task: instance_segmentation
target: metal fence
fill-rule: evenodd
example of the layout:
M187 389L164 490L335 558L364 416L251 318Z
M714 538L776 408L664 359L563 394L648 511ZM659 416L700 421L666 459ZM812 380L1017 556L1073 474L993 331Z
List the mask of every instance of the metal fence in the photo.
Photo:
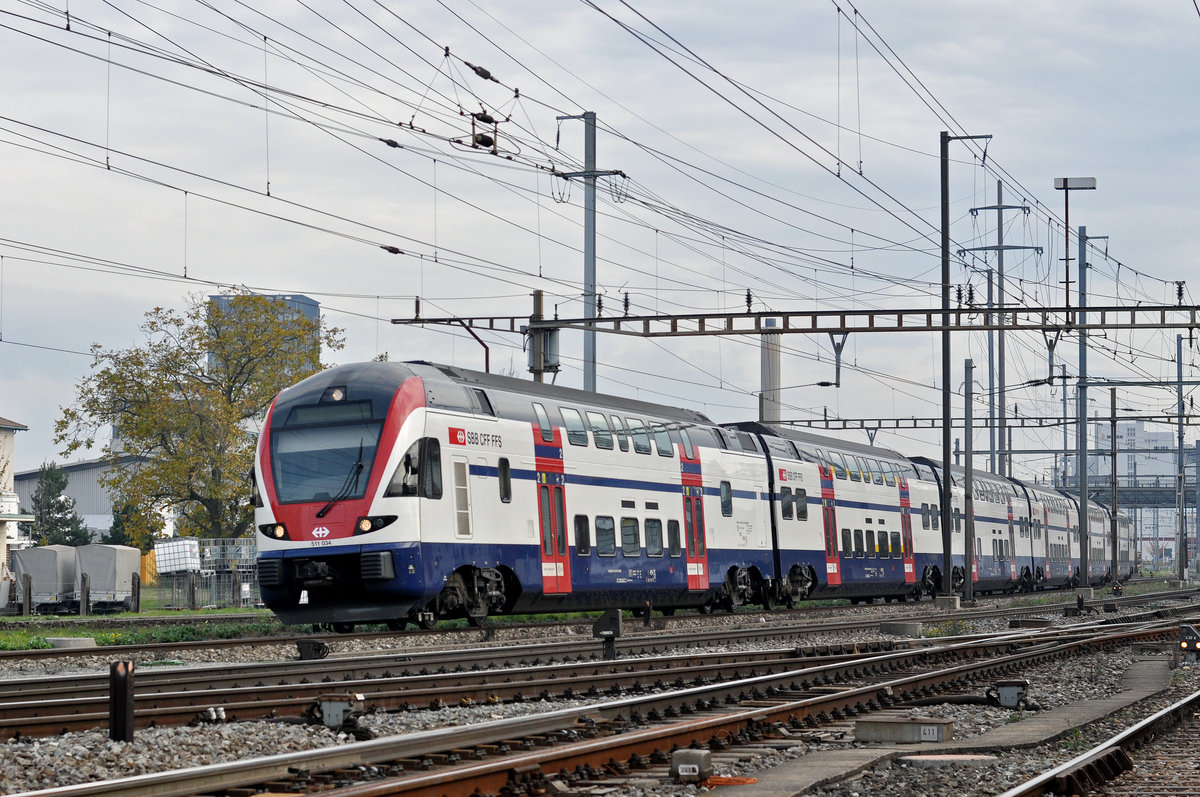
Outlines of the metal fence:
M141 605L143 609L162 608L252 608L259 602L259 592L256 569L246 569L219 571L179 572L159 575L155 586L143 586Z

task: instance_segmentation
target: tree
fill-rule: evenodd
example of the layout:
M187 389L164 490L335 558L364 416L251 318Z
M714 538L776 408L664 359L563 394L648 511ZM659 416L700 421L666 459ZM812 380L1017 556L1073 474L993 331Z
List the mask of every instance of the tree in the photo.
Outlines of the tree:
M320 370L320 348L341 349L341 331L296 313L280 300L239 291L218 304L193 296L183 314L158 307L147 313L142 328L146 341L141 347L110 351L94 345L92 373L78 385L75 405L64 409L55 426L55 442L64 446L64 455L95 444L99 431L112 427L113 439L102 450L112 467L102 481L115 505L138 507L123 519L124 533L138 546L146 549L163 512L177 517L177 533L206 537L240 537L252 527L253 515L247 476L252 466L256 435L271 401L281 389Z
M42 464L39 473L39 479L32 498L32 508L29 513L35 518L28 526L30 537L43 545L57 544L75 547L92 543L92 538L81 517L76 513L74 500L64 493L69 481L68 475L54 463Z

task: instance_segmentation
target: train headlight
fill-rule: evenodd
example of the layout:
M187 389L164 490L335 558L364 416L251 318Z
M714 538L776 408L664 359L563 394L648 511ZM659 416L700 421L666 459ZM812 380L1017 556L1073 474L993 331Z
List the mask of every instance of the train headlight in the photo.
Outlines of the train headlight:
M285 525L278 523L271 523L267 524L263 524L258 527L261 533L270 538L280 540L284 540L289 538Z
M1181 648L1186 649L1188 646L1188 641L1184 640L1180 642Z
M386 516L369 516L359 518L355 526L355 535L369 533L383 528L394 522L398 516L390 515Z

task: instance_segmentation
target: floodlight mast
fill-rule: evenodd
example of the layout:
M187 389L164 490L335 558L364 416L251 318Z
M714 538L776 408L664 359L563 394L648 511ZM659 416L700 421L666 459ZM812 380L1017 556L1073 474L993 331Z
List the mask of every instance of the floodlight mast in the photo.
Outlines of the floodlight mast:
M1095 190L1097 186L1096 177L1079 177L1073 178L1063 177L1054 179L1054 189L1064 191L1064 284L1065 306L1070 307L1070 254L1069 233L1070 229L1069 220L1069 196L1071 190Z

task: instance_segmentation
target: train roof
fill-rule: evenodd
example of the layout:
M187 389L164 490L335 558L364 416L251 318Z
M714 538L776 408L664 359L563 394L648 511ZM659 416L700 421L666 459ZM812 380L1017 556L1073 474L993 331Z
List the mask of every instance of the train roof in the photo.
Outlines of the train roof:
M816 434L795 428L764 423L759 421L742 421L722 424L722 426L736 428L740 430L775 436L801 444L852 453L863 454L876 457L887 457L902 461L909 459L902 454L891 449Z

